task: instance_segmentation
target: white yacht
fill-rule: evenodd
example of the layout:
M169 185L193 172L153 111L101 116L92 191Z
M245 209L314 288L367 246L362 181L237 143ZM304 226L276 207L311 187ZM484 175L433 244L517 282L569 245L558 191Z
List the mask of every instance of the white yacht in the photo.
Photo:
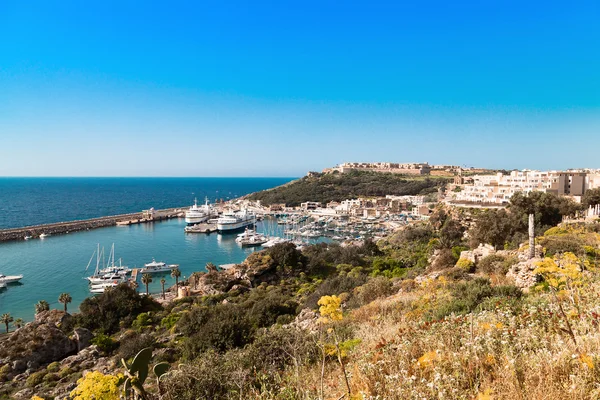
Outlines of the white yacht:
M92 293L99 294L104 293L107 288L112 288L118 285L120 283L110 282L106 282L108 283L95 284L91 285L90 288L90 292Z
M242 247L252 247L259 246L267 242L268 238L265 236L256 232L256 231L246 228L245 232L237 236L236 242L242 245Z
M8 284L10 283L14 283L20 281L23 277L23 275L5 276L7 275L0 274L0 283Z
M49 234L43 233L38 236L40 237L38 238L43 239L49 236Z
M142 274L147 273L155 273L170 272L180 266L177 264L173 264L167 265L164 261L156 262L154 258L151 262L145 264L144 268L140 269L138 272Z
M233 232L254 225L256 222L256 216L252 213L244 209L236 212L230 211L223 214L217 221L217 230L222 233L225 232Z
M7 284L2 282L0 282L0 290L5 289L7 286Z
M187 210L185 214L185 221L188 225L192 225L204 222L216 215L216 213L212 206L210 206L208 202L208 198L205 198L205 204L201 206L197 206L197 199L194 200L194 205Z

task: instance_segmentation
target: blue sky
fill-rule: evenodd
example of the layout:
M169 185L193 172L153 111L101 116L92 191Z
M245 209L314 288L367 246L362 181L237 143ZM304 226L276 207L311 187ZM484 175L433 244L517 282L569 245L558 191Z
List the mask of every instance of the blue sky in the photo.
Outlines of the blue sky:
M298 176L346 161L419 161L499 168L539 168L600 167L600 4L596 1L561 2L485 1L338 2L320 1L286 2L155 2L0 1L0 176Z

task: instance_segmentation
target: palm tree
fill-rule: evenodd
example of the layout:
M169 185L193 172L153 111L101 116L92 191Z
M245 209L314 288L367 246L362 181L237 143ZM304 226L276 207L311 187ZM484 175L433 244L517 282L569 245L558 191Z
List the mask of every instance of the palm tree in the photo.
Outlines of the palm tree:
M194 278L193 279L194 290L196 290L199 282L200 274L198 272L194 272L190 277L190 279Z
M165 298L165 286L166 280L163 276L160 281L162 288L162 295L163 301Z
M143 273L141 280L144 285L145 283L146 289L146 295L149 295L149 290L148 288L149 284L153 281L151 275L147 273L145 273L144 275Z
M6 328L6 333L10 332L9 331L9 324L14 320L10 313L6 313L1 316L0 317L0 322L5 324Z
M44 300L40 300L39 302L35 304L35 313L38 314L44 311L48 311L50 308L49 304L48 302Z
M176 268L172 270L171 275L171 276L175 278L176 282L176 287L178 287L178 281L181 274L180 270L177 268Z
M62 293L61 295L60 293L58 300L60 303L64 304L64 312L67 313L67 304L71 302L72 302L72 298L70 294L66 293Z
M22 327L24 323L23 319L21 318L16 318L14 322L14 326L18 329Z

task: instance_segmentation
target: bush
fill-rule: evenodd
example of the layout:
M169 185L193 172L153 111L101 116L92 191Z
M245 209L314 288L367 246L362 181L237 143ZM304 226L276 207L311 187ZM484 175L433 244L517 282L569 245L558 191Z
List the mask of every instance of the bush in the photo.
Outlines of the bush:
M150 311L160 310L162 306L150 297L146 296L141 296L132 288L125 284L121 284L98 296L85 299L80 306L80 312L77 317L80 325L91 330L97 329L107 334L116 332L122 327L129 327L139 313Z
M46 368L47 371L50 372L58 372L60 368L60 363L58 362L51 362Z
M577 236L572 234L564 234L566 235L545 236L540 239L540 244L544 247L546 256L551 257L555 255L570 252L579 256L585 252L583 240Z
M495 254L493 254L479 260L477 264L477 270L489 274L493 274L506 275L512 265L518 263L518 259L512 255L508 257Z
M65 367L61 369L60 370L58 373L59 378L62 379L73 374L74 372L71 368L67 367Z
M471 281L462 283L457 283L451 286L452 299L449 301L440 305L434 311L433 318L440 319L453 313L460 314L472 312L485 300L492 297L508 298L514 298L519 299L522 295L521 290L514 286L498 286L492 287L489 280L482 278L477 278Z
M178 322L176 327L185 337L182 350L184 356L188 359L194 359L204 351L212 349L221 352L234 348L242 347L253 339L254 330L251 322L248 318L244 309L238 305L232 304L221 304L211 307L202 306L192 309L189 313L185 313Z
M475 267L473 262L465 258L461 258L456 262L456 267L468 273L474 272Z
M361 305L367 304L378 298L383 297L389 296L395 292L391 281L384 277L378 277L369 280L368 282L359 288L360 290L358 296Z
M118 343L113 340L110 336L100 333L94 337L91 341L91 343L97 346L100 351L106 354L112 353L119 345Z
M366 277L362 276L361 277L341 276L337 276L327 279L320 284L312 294L307 297L302 308L316 309L318 307L317 303L322 296L329 295L338 295L344 292L351 293L353 289L364 284L366 281Z
M160 325L164 328L168 330L169 330L178 322L181 317L181 314L172 312L161 320Z
M26 380L26 386L32 388L42 383L45 376L47 374L45 370L44 370L33 373Z
M147 347L155 347L155 341L153 337L149 334L141 334L137 332L133 331L129 331L124 334L120 340L120 344L118 352L120 358L127 360L135 356L138 352Z

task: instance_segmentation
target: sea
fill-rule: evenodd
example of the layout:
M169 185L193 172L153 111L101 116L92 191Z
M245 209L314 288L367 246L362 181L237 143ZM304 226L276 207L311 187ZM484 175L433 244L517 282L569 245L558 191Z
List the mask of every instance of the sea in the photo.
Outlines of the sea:
M181 218L158 222L135 225L109 227L26 241L0 243L0 274L8 275L23 274L21 282L0 290L0 314L8 312L14 317L30 321L34 316L34 305L40 300L47 300L53 308L63 309L57 297L65 291L72 296L73 302L68 305L69 311L77 311L79 304L90 295L85 277L93 272L96 260L93 254L99 244L104 250L106 264L111 246L115 245L115 259L130 267L141 267L153 259L171 264L179 264L183 279L196 271L204 271L208 261L218 265L241 262L255 249L240 247L235 241L236 234L188 234L184 232L185 220ZM157 209L190 206L197 197L199 202L207 197L211 203L217 200L228 200L286 183L295 178L0 178L0 229L76 220L135 212L153 207ZM267 219L257 224L257 230L274 235L282 235L282 228L274 220ZM167 274L155 274L149 288L152 294L161 293L160 280L164 275L168 287L176 282ZM139 282L141 291L145 291L144 285Z

